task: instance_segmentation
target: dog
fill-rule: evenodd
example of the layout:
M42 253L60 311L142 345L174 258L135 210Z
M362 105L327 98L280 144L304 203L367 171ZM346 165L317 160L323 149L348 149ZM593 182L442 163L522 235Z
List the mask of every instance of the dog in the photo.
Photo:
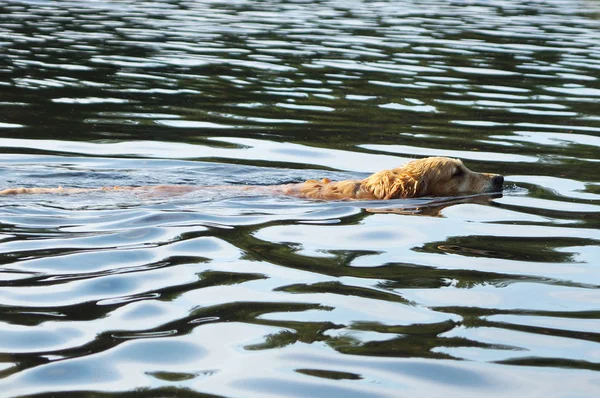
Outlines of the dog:
M216 187L202 186L164 185L149 187L123 187L81 188L11 188L0 191L0 195L33 194L68 194L99 191L133 191L148 190L168 194L182 194L203 189L252 191L258 194L274 194L321 200L384 200L432 196L443 197L502 192L504 177L497 174L471 172L459 159L443 157L429 157L412 161L400 167L375 173L363 180L346 180L335 182L325 178L321 180L309 180L301 183L267 186L220 186Z

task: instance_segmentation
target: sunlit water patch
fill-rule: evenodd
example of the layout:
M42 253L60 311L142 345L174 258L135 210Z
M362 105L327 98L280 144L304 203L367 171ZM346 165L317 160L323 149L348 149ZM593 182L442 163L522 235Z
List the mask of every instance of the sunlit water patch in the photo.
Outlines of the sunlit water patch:
M599 179L600 7L595 1L395 2L339 1L269 2L156 1L152 2L6 1L0 5L0 187L203 186L192 192L104 191L65 195L0 196L0 385L5 396L101 395L106 396L381 396L598 396L600 361ZM313 201L242 189L322 178L355 180L425 155L459 157L472 170L504 174L504 195L402 199L387 201Z

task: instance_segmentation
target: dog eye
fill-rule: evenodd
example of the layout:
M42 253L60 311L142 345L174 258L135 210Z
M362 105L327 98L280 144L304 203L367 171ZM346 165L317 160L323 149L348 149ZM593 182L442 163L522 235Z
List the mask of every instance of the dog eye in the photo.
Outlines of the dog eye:
M457 168L452 176L455 177L459 177L463 175L464 173L464 172L461 168Z

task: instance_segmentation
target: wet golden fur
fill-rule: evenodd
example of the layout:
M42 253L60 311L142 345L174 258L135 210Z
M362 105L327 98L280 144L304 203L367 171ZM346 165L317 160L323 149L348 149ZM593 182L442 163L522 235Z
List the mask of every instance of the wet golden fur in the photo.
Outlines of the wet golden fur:
M430 196L452 196L502 191L503 177L495 174L477 173L470 170L459 160L445 157L430 157L413 161L394 169L380 171L362 180L348 180L337 182L332 182L327 179L316 181L312 180L290 187L286 193L296 196L317 199L378 199L385 200L399 198L406 198Z
M171 194L182 194L202 189L255 191L261 193L280 194L312 199L333 200L346 200L350 199L367 200L382 200L430 196L453 196L502 191L503 177L495 174L473 172L463 165L461 160L443 157L430 157L413 161L394 169L380 171L362 180L346 180L335 182L328 179L307 181L303 183L271 186L226 186L212 187L167 185L151 187L124 187L82 188L13 188L0 191L0 195L57 193L62 194L101 191L149 190L153 192Z

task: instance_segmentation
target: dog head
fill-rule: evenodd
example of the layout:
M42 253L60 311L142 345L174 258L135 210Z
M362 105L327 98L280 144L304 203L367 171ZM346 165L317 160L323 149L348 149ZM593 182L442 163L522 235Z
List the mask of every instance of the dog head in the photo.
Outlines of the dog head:
M376 173L364 180L362 185L364 189L380 199L406 198L428 196L456 196L468 194L501 192L504 179L501 175L485 173L477 173L470 170L458 159L443 157L430 157L412 161L401 167Z

